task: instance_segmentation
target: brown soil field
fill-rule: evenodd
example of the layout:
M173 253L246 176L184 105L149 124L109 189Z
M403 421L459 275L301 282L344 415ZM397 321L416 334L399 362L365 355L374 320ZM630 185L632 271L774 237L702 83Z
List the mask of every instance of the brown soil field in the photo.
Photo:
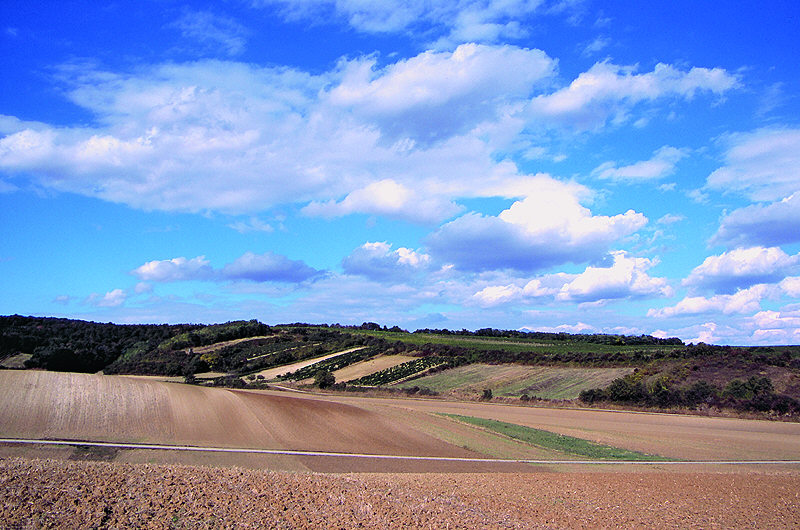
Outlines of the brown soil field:
M687 460L800 460L800 423L579 409L561 409L489 403L390 398L369 398L340 394L301 394L273 391L237 391L123 377L37 371L0 371L0 437L41 439L65 439L243 448L299 450L396 455L517 458L561 460L565 455L521 443L454 422L435 413L449 413L495 419L652 454ZM314 469L322 471L366 471L397 470L400 463L335 459L335 467L327 458L283 457L279 469ZM429 462L403 464L403 471L432 470ZM182 455L180 462L193 462L190 457Z
M592 409L539 407L491 403L450 401L430 399L364 398L343 394L337 395L327 394L320 396L308 395L309 399L321 399L355 405L372 410L384 410L388 407L412 412L447 413L493 419L572 436L627 449L684 460L800 460L800 423L659 413L646 413Z
M0 435L13 438L56 439L262 449L275 449L397 455L476 457L480 454L445 442L410 426L357 406L286 394L239 391L136 379L124 377L37 371L0 371ZM296 457L301 466L314 469L317 459ZM337 459L339 470L348 470L352 464ZM330 462L321 462L325 470L332 470ZM366 470L376 470L375 463Z
M415 359L415 357L400 355L382 355L372 359L354 364L333 372L336 382L347 382L403 363Z
M84 462L10 458L0 460L0 520L6 528L452 528L796 528L800 518L800 474L635 473L429 474L329 475L306 473L284 473L225 468Z
M362 347L357 347L327 355L301 361L291 364L273 368L267 369L257 373L256 375L261 375L268 380L274 379L280 376L314 364L318 362L364 348Z

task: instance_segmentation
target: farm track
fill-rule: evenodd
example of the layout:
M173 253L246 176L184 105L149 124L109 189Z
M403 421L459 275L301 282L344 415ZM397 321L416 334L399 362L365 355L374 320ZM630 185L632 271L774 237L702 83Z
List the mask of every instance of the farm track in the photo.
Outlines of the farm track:
M506 459L483 457L479 458L434 456L421 456L333 452L272 449L260 449L167 445L155 444L114 443L80 440L53 440L0 438L0 444L81 447L90 447L135 450L188 451L222 453L236 453L343 458L386 460L401 460L437 462L477 463L488 464L535 464L553 466L563 465L575 466L686 466L800 466L800 460L752 460L722 461L718 460L696 461L634 460L567 460L535 459Z

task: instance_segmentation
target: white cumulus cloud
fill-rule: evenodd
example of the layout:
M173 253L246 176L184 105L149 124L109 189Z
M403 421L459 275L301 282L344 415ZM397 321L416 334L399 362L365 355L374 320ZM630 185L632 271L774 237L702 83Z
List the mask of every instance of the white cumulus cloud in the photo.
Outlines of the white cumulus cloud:
M635 232L647 223L646 216L632 210L613 216L595 215L580 203L580 196L587 191L580 186L564 183L545 176L531 178L528 184L529 194L495 217L472 213L460 217L444 225L427 239L431 254L444 261L450 261L463 270L512 269L531 271L566 262L585 262L602 256L612 243ZM488 249L482 253L475 249Z
M103 307L112 308L121 306L127 300L127 294L121 289L115 289L108 292L101 296L101 295L94 293L88 297L87 302L89 304L98 307Z
M208 279L213 276L213 271L207 259L203 256L200 256L190 259L183 257L179 257L166 260L156 260L150 261L133 270L132 274L143 281L154 282L169 282L189 280L197 280Z
M656 180L673 174L677 163L688 154L686 149L680 149L669 146L663 146L656 151L651 159L624 166L618 166L613 162L605 162L592 171L592 176L603 179L626 181Z
M709 298L699 296L695 297L686 297L673 306L648 310L647 317L665 318L686 315L691 315L715 313L721 313L726 315L752 313L759 310L761 300L775 293L774 288L765 284L760 284L741 290L733 294L723 294L715 295Z
M649 276L646 271L656 265L656 261L646 258L629 256L625 251L613 251L612 255L614 261L611 267L590 267L562 287L557 295L557 299L583 302L647 296L672 296L672 290L666 279Z
M666 97L692 98L697 92L709 92L720 95L737 86L738 79L720 67L711 69L695 67L687 71L682 71L669 64L658 63L652 72L636 73L636 68L616 65L608 62L600 62L591 67L587 72L582 73L568 86L554 93L536 96L531 102L529 112L536 118L581 129L593 129L605 124L608 119L618 122L626 121L632 107L640 102L653 101Z
M725 140L727 147L725 158L726 165L712 172L708 177L706 186L710 189L726 192L738 192L756 201L777 201L800 191L800 129L784 128L767 128L752 132L729 135Z
M749 248L739 248L714 256L707 257L702 264L694 268L686 279L682 283L686 286L712 289L717 292L729 294L738 289L761 283L776 283L798 268L800 261L800 255L790 256L778 247L751 247Z
M737 209L724 216L718 230L711 240L712 243L720 243L732 245L775 245L795 243L800 241L800 191L797 191L788 197L768 204L755 204Z
M343 259L342 264L345 273L353 275L359 275L376 280L380 280L392 282L399 282L407 279L416 272L427 270L431 264L431 256L402 246L392 251L392 245L385 242L367 242L357 248L349 255Z

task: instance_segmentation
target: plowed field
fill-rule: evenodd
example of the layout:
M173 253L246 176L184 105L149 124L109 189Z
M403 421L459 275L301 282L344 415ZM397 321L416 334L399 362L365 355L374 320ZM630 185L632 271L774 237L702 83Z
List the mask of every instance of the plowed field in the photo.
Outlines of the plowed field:
M800 518L800 475L779 475L692 473L678 474L640 473L496 474L437 474L325 475L305 473L287 473L199 467L70 462L46 460L0 459L0 521L9 528L432 528L796 528Z
M409 426L390 421L377 412L351 405L293 396L254 393L110 376L32 371L2 371L0 375L0 436L16 438L140 442L161 444L404 455L465 457L480 456L475 453L442 441Z
M352 456L220 453L77 446L36 445L0 444L0 526L12 528L265 528L595 528L599 527L706 528L793 528L800 518L800 465L761 466L608 466L556 465L366 458ZM122 377L64 373L0 371L0 436L12 438L67 439L246 448L330 451L355 454L556 459L564 455L509 439L430 413L443 412L498 419L672 457L797 459L800 455L800 424L589 410L564 410L477 403L288 394L224 390Z

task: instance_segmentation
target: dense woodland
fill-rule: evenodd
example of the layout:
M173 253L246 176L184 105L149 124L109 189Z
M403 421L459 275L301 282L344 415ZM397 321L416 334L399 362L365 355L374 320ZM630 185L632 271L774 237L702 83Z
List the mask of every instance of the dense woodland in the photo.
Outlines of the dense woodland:
M358 326L294 324L270 326L254 320L211 325L121 325L52 318L12 316L0 317L0 360L27 353L25 368L65 371L184 376L191 383L197 374L212 372L222 374L210 383L235 387L261 384L254 374L262 370L349 349L359 349L285 376L290 380L317 379L333 386L328 374L347 365L383 354L405 354L419 359L365 377L348 385L379 386L429 373L474 363L598 367L635 367L635 371L608 386L584 391L579 399L588 405L610 403L653 408L728 408L792 415L800 415L800 346L771 347L737 347L682 343L679 339L639 336L526 332L486 328L475 331L419 330L413 333L368 322Z

